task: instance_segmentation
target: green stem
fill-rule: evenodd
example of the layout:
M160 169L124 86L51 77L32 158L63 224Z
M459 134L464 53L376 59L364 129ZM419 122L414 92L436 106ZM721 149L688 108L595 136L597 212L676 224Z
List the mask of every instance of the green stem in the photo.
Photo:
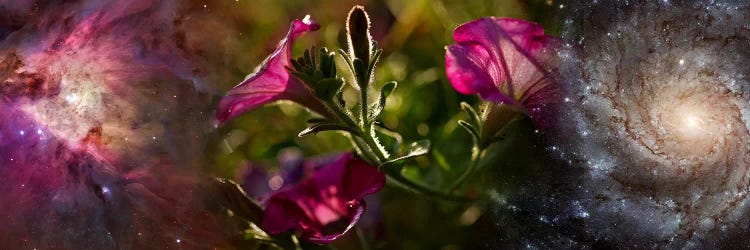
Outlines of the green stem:
M366 144L374 151L375 155L379 161L379 165L388 160L389 156L387 152L385 152L383 147L376 141L374 131L372 128L372 125L367 125L368 127L362 130L362 137Z
M478 146L475 145L472 149L472 153L471 162L469 166L458 178L449 188L449 193L452 193L462 185L476 170L482 157L481 157L485 149L482 149Z
M466 169L450 187L449 189L449 193L452 193L459 188L467 180L479 169L479 164L485 151L490 145L499 140L499 136L505 133L512 124L521 119L521 115L516 114L507 121L498 131L493 134L488 135L492 137L488 139L474 140L474 145L472 148L472 155L470 165Z
M359 239L361 246L363 250L368 250L372 249L371 244L368 239L368 237L364 231L361 227L362 226L357 225L356 227L355 225L355 230Z
M365 161L374 166L378 166L388 160L388 156L379 145L374 138L371 125L369 130L358 126L353 126L358 132L358 134L350 134L350 138L356 150ZM385 169L388 182L405 189L419 194L423 194L433 198L451 201L468 202L473 199L446 194L426 187L416 183L401 175L400 169ZM336 118L351 126L354 122L349 115L336 105L329 102L329 107L338 117Z
M369 146L360 138L362 137L351 137L351 141L352 141L359 154L365 161L374 166L378 166L383 162L379 160L377 156L372 154L369 149Z
M328 109L331 110L338 120L343 122L347 125L351 127L358 127L357 123L352 120L349 114L336 104L331 101L330 101L326 103Z
M380 145L374 132L374 127L372 121L369 121L368 88L370 77L369 72L362 76L355 68L351 61L347 60L351 69L355 75L354 79L360 87L360 113L359 122L355 121L353 117L342 107L336 104L334 100L328 100L326 104L336 118L352 128L357 133L350 133L350 138L356 150L365 161L374 166L380 166L390 158L389 153ZM389 183L393 183L408 190L440 199L456 201L471 201L468 198L449 195L423 186L414 182L403 176L400 172L401 168L391 168L385 170ZM346 58L346 55L342 55Z
M265 238L261 236L259 239L259 235L252 236L257 240L263 241L270 245L274 246L278 248L287 249L302 250L302 249L296 236L291 232L286 232L281 234L273 236L269 238Z
M406 190L419 194L422 194L437 199L461 202L469 202L473 200L465 197L455 196L437 191L416 183L400 174L400 168L390 168L382 170L386 173L388 182ZM358 138L353 138L356 147L360 148L359 150L365 159L375 159L375 162L369 162L377 167L382 164L386 160L380 160L382 156L378 156L375 152L380 151L377 149L373 150L369 144L363 138L369 137L365 135L362 139ZM370 141L374 142L371 137Z
M361 88L360 91L361 94L360 97L361 98L360 103L361 110L360 111L360 125L363 129L368 126L368 111L369 113L368 106L368 93L367 95L368 90L365 88ZM368 86L366 85L361 85L361 84L358 86Z
M399 187L415 193L425 195L429 198L433 198L442 200L460 202L470 202L474 200L467 197L460 196L456 196L440 192L426 187L412 181L405 177L399 173L391 173L390 171L386 171L387 175L387 181Z

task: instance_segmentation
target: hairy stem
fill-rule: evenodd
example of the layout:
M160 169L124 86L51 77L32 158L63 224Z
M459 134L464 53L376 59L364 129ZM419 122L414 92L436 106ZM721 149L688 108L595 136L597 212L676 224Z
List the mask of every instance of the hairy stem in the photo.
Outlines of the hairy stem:
M456 180L449 188L449 193L453 193L457 189L475 172L484 152L484 149L482 149L478 146L475 145L472 149L472 153L470 165L467 168Z
M376 140L372 125L364 127L352 126L359 132L355 134L350 134L350 139L356 151L365 161L374 166L379 166L389 159L388 155ZM400 168L391 168L383 170L387 176L389 183L392 183L407 190L433 198L438 199L452 201L467 202L472 200L468 198L450 195L431 189L420 184L416 183L405 177L400 172ZM331 110L333 110L339 120L349 125L356 125L351 116L339 106L329 102L328 105Z

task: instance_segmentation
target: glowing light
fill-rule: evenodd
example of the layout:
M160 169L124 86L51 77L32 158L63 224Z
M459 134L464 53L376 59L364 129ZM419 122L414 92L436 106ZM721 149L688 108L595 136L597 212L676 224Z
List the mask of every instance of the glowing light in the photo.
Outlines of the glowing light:
M70 103L68 104L73 104L77 102L79 98L78 98L77 94L73 93L72 94L66 95L65 98L66 102Z
M702 140L695 143L702 143L701 141L705 139L712 140L710 131L706 131L714 125L709 119L709 112L703 108L691 106L684 106L674 111L675 113L670 117L671 121L667 121L671 125L669 125L680 139L692 141L697 140Z
M701 129L701 121L699 118L692 114L685 114L683 118L683 123L686 129L693 131Z
M284 182L283 178L279 175L274 175L273 178L272 176L268 182L269 187L273 190L277 190L281 188L283 186Z

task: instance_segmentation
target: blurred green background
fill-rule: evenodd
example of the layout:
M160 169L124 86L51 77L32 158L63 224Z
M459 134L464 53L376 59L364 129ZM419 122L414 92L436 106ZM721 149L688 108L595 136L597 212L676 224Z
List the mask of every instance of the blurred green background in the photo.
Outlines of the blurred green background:
M313 45L335 49L344 48L344 23L349 9L356 4L365 6L372 19L373 35L384 52L376 72L376 89L392 79L398 82L398 89L389 99L381 121L385 126L400 133L406 142L429 138L434 148L429 156L421 157L408 166L406 173L412 179L435 188L445 188L465 167L470 157L470 136L457 125L457 120L465 118L458 105L462 101L477 105L479 100L473 96L463 96L455 92L445 77L444 64L444 46L453 43L452 30L461 23L486 16L516 17L543 23L548 34L557 35L554 18L557 7L547 0L508 0L486 1L479 0L441 1L414 0L356 1L326 0L322 1L239 0L235 1L211 1L194 7L225 17L234 29L206 30L227 49L222 58L213 58L228 66L225 78L233 80L217 82L219 95L239 82L267 57L287 31L291 20L309 14L322 25L320 30L304 36L295 46L295 56ZM461 204L431 200L388 186L379 195L379 204L368 204L368 215L382 214L382 223L362 223L362 233L368 241L365 245L374 249L471 249L483 246L476 241L484 237L491 237L497 227L485 207L487 203ZM297 148L307 157L350 150L349 141L339 133L327 132L301 138L296 136L305 126L311 115L296 105L284 103L265 107L242 116L219 129L219 135L208 148L211 158L206 171L211 174L236 179L252 168L262 167L269 172L276 171L279 152L291 148ZM529 171L528 152L535 150L530 122L522 122L509 132L509 138L494 149L497 163L487 164L505 171L491 175L492 188L512 188L514 182L506 177L513 171ZM342 249L356 249L364 247L356 232L351 232L332 246ZM347 103L355 103L356 93L349 91L346 97ZM484 188L482 183L472 186L476 189Z

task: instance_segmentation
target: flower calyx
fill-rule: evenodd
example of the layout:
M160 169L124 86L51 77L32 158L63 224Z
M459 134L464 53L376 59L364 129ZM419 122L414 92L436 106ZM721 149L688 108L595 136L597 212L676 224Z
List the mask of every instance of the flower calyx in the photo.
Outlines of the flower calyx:
M335 60L335 53L329 51L326 47L322 47L318 50L314 47L311 49L305 50L304 55L294 60L291 60L292 67L287 70L304 82L313 92L315 96L325 101L330 101L340 93L344 84L344 79L337 76Z

